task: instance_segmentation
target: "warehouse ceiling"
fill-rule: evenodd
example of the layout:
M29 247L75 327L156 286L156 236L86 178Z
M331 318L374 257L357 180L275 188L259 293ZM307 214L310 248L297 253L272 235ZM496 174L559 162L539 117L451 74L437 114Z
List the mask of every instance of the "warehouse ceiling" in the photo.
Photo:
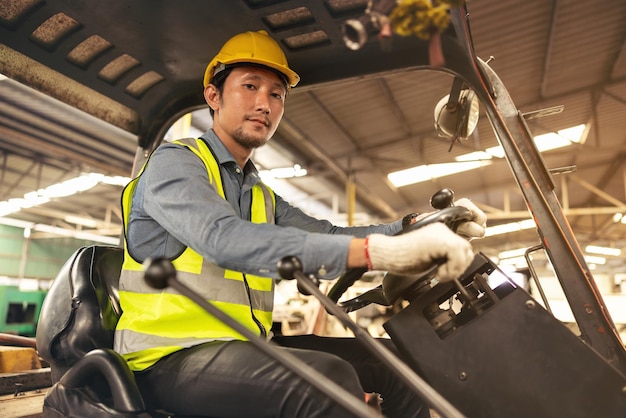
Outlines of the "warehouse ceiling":
M522 194L506 159L495 159L479 169L397 188L386 177L391 172L420 165L451 162L458 156L498 145L488 119L482 112L475 132L466 140L452 147L434 131L433 108L450 90L453 78L449 73L416 67L428 45L426 41L395 36L383 41L372 35L360 51L348 50L341 37L341 25L347 19L362 16L368 1L349 0L305 1L252 0L161 2L102 2L19 0L0 0L0 73L10 77L0 81L0 149L2 161L0 176L0 201L6 201L92 171L109 176L130 176L136 153L141 157L161 138L169 124L187 111L201 107L201 83L204 67L225 40L239 31L265 29L285 47L289 63L302 77L302 83L288 94L284 119L272 141L275 158L259 157L261 168L273 168L292 161L306 168L309 174L286 182L341 213L346 213L345 183L350 177L356 182L356 212L370 221L394 220L412 211L429 211L429 196L445 186L475 201L488 213L490 226L530 218ZM580 245L592 244L626 249L626 225L617 221L616 213L626 213L626 130L626 3L622 0L583 2L574 0L532 1L473 0L467 4L475 53L497 73L535 136L585 124L583 142L541 154L552 174L556 192ZM119 186L100 184L92 189L10 214L7 218L118 238L120 231ZM476 248L490 255L540 243L536 231L531 229L476 241ZM192 122L201 131L211 124L201 110ZM67 219L68 214L96 221L94 226L80 226ZM624 270L624 255L609 260L609 268ZM534 111L553 108L552 115L533 118ZM32 237L49 236L49 229Z

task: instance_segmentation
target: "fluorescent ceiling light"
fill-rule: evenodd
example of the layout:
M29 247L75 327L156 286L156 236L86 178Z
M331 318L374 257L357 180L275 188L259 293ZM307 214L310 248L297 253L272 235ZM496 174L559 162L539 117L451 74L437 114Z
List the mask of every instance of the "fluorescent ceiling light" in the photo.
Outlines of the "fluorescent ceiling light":
M97 173L90 173L59 183L50 186L46 188L24 194L24 198L14 198L0 202L0 217L28 208L44 204L55 198L65 197L82 192L90 189L101 183L123 186L129 182L131 178L118 176L112 177Z
M129 177L121 176L102 176L99 181L99 182L104 184L124 187L129 183L131 179Z
M43 189L31 192L24 195L25 199L30 200L28 199L36 200L39 198L46 198L50 199L69 196L81 192L88 190L96 186L104 176L96 173L91 173L70 179L60 183L54 184Z
M613 217L613 222L616 223L620 222L624 224L626 224L626 216L623 215L625 214L619 213L615 213Z
M387 177L395 187L400 187L430 180L454 174L479 168L491 164L490 160L493 158L504 158L504 149L500 146L488 148L484 151L477 151L455 157L456 163L448 163L423 165L390 173ZM541 152L564 147L576 143L580 143L586 129L586 124L582 124L554 132L535 136L534 141L539 151Z
M585 136L585 131L587 128L587 124L581 124L572 127L563 129L558 131L558 134L562 137L568 140L573 143L580 143L584 142Z
M63 221L73 224L87 227L92 228L96 228L97 226L97 222L96 220L84 217L71 215L66 215Z
M106 236L79 231L56 227L50 225L38 224L26 221L0 217L0 225L5 225L24 229L23 237L27 239L32 235L32 231L52 234L53 235L66 236L88 241L99 242L112 245L120 245L120 237L114 237Z
M621 250L616 248L604 247L600 246L588 245L584 248L587 253L611 256L618 256L621 254Z
M596 264L605 264L606 262L606 258L597 256L585 255L584 258L587 263Z
M298 177L302 177L307 175L307 170L302 168L300 165L296 164L291 167L287 167L275 168L267 170L259 170L259 176L263 179L284 179Z
M461 162L423 165L411 168L390 173L387 176L394 186L399 187L443 177L475 169L492 163L489 161L465 161Z
M467 161L488 160L493 158L493 155L485 151L475 151L477 152L473 152L455 157L456 162L457 161Z
M539 151L542 152L559 148L582 142L586 128L586 124L581 124L572 127L563 129L558 131L535 136L534 141ZM473 152L456 157L456 161L465 161L475 159L504 158L504 149L500 146L495 146L482 151Z
M487 227L485 236L487 237L497 235L528 229L537 227L533 219L529 219L522 221L509 223L490 227Z
M505 154L503 148L500 146L494 146L496 147L487 148L485 151L487 154L497 158L504 158Z

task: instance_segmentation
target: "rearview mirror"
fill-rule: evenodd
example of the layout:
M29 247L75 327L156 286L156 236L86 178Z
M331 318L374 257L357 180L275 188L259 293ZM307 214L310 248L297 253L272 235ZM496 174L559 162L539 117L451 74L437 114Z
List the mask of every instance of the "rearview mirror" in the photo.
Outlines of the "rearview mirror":
M435 107L434 113L435 129L439 135L448 139L461 140L466 140L474 131L477 125L479 117L479 102L474 92L468 88L460 91L458 101L450 100L450 93L440 100Z

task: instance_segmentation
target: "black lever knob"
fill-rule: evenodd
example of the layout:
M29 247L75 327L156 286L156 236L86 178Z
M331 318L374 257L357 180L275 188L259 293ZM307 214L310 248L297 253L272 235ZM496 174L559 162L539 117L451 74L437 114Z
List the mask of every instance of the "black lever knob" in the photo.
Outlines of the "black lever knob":
M430 200L431 207L435 209L440 210L453 206L454 193L450 188L445 188L440 190L433 195Z
M295 278L296 271L302 271L302 266L301 262L297 257L293 256L286 256L281 259L277 264L277 270L281 277L286 280L291 280Z
M297 257L293 256L286 256L281 259L277 264L277 270L279 274L283 279L287 280L291 280L296 278L296 273L302 273L302 266L301 262ZM303 285L299 277L297 280L297 287L298 291L304 295L308 296L312 294L311 292L307 290L305 285ZM310 280L313 285L319 287L320 282L318 278L314 277L309 277L308 280Z
M144 279L148 285L156 289L164 289L168 286L169 279L177 277L175 268L169 259L161 257L153 259L147 259L144 263L145 268Z

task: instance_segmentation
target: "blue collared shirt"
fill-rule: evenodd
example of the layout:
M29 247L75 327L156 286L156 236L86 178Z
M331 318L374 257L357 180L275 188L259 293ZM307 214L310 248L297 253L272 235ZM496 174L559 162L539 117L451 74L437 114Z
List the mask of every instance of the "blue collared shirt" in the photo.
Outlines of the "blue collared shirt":
M172 258L180 254L186 247L190 247L208 260L224 268L262 276L278 278L276 263L287 254L301 259L305 273L328 279L338 278L345 270L349 244L352 237L364 237L371 233L394 234L401 229L401 221L386 224L358 227L337 227L327 221L313 218L276 195L276 225L250 223L251 187L259 181L258 171L251 161L242 169L211 129L201 137L213 151L219 165L226 201L220 197L208 180L206 168L200 159L186 148L172 144L161 145L152 155L138 183L133 199L127 235L129 250L134 257L141 261L149 257L163 257Z

